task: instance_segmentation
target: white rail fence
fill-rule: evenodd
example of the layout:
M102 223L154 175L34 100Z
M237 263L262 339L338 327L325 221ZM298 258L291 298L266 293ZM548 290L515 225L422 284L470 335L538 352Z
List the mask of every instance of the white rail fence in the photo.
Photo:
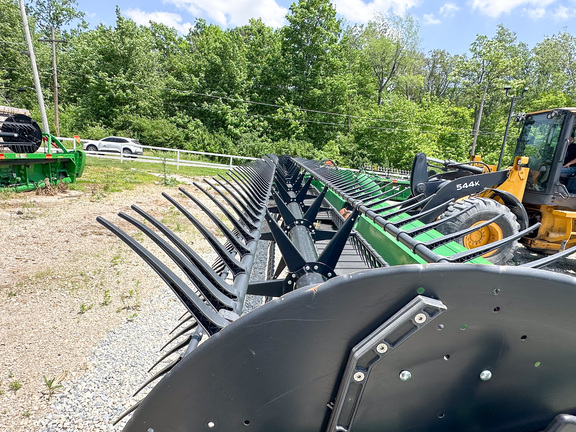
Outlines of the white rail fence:
M235 161L240 160L240 161L257 160L257 158L234 155L223 154L158 147L141 145L144 149L144 155L133 155L127 156L122 153L95 151L85 151L86 154L92 157L120 160L121 163L127 160L132 161L173 165L178 169L182 166L201 167L219 169L229 169L235 165ZM58 137L58 139L66 148L76 150L77 146L76 141L72 138ZM193 160L187 158L193 156L210 159L216 159L221 161L216 161ZM166 156L147 155L147 150L164 153ZM228 163L221 163L222 159L226 159Z
M181 166L202 167L220 169L229 169L236 166L235 161L240 161L257 160L258 158L216 153L185 150L141 145L144 149L144 155L136 155L134 154L127 156L122 153L95 151L88 151L84 150L87 155L99 158L120 160L121 164L124 160L174 165L178 170ZM408 180L410 176L410 171L400 170L388 168L374 167L370 165L357 169L352 169L352 171L360 172L366 172L374 175L403 180ZM57 138L67 149L77 150L77 145L75 139L62 137ZM227 159L227 163L205 161L201 160L191 160L186 158L193 155L203 158ZM161 152L167 156L161 156L146 155L146 150Z

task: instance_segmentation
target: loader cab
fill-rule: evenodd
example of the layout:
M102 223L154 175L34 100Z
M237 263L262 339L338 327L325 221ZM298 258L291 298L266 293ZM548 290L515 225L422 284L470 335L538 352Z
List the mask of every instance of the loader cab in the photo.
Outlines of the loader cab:
M545 205L561 205L572 209L576 209L576 193L568 193L568 182L572 182L571 186L576 187L576 177L570 178L562 175L561 171L570 140L570 136L574 131L576 109L567 108L542 111L525 115L521 132L516 144L515 156L529 156L529 175L523 200L524 204Z

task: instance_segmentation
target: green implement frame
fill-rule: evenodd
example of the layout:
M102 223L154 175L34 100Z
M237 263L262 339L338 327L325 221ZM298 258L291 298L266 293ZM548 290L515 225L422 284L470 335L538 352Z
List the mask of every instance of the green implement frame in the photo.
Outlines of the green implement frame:
M46 186L46 180L53 185L60 183L74 183L82 174L85 166L86 158L85 153L80 150L67 150L58 139L49 134L43 134L43 140L49 150L53 147L59 149L54 153L0 153L0 189L16 191L17 192L34 190Z
M386 261L391 265L416 264L425 264L424 260L388 233L380 226L362 214L355 225L355 230L362 235L381 256L386 257ZM456 242L452 241L435 249L436 254L447 257L468 250ZM328 190L324 198L339 212L346 207L346 200L332 190ZM375 182L378 178L363 173L356 175L350 172L350 177L356 176L357 181L365 187L376 184ZM401 201L406 199L410 192L409 182L396 182L392 184L406 193L400 194L394 199ZM443 237L440 233L434 230L429 230L414 239L421 241L426 241ZM405 229L416 228L425 225L421 222L416 220L405 225ZM326 186L317 179L311 183L319 192ZM479 257L469 261L478 264L490 264L487 260ZM407 213L402 213L391 220L400 220L408 217ZM376 208L385 209L389 204L383 203ZM381 190L387 191L391 186L387 186Z

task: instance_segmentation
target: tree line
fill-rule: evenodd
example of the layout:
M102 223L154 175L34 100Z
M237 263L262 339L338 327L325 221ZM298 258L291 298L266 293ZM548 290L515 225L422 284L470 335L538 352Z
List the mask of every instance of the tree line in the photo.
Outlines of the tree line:
M111 134L138 138L143 144L259 157L266 153L289 154L320 159L328 158L351 167L369 164L409 169L414 154L421 151L438 158L464 160L469 157L471 146L488 161L497 161L512 96L524 96L516 101L515 112L576 105L576 38L566 31L545 38L531 49L506 27L497 26L494 36L478 35L465 55L453 55L441 49L424 53L420 47L417 22L412 16L376 15L368 24L346 25L336 17L336 11L330 0L300 0L290 6L285 27L272 29L257 18L240 27L224 29L198 18L185 37L163 24L138 25L116 10L116 25L89 28L75 0L33 0L28 8L40 75L50 118L54 115L54 89L51 44L44 42L54 35L67 42L56 44L59 92L59 134L97 139ZM38 108L16 0L0 0L0 103L30 109L38 120ZM507 145L508 154L513 150L517 130L512 128Z

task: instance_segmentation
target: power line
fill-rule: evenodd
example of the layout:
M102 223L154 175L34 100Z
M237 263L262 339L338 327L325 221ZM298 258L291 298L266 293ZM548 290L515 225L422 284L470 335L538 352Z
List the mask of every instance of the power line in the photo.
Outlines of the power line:
M225 100L263 106L320 114L337 116L350 119L365 120L417 126L418 127L429 127L438 129L444 127L439 125L392 120L338 113L310 109L293 106L287 106L262 102L247 100L226 96L213 95L187 90L164 87L163 90L167 90L185 94L206 97L219 100ZM448 130L437 131L436 133L447 133L459 135L468 135L472 136L472 132L465 129L459 129L451 128ZM378 130L386 130L391 131L396 130L400 131L413 132L406 129L366 126L365 129ZM157 88L157 86L125 80L120 80L124 83L142 87ZM309 120L305 121L300 119L292 119L290 120L302 121L310 123L344 126L344 124L325 122L316 122ZM483 131L479 131L479 135L489 136L491 135L498 136L502 133ZM67 71L70 73L84 77L88 75L75 72ZM109 77L105 78L97 75L91 75L91 77L101 79L110 79ZM420 130L422 132L432 132ZM112 80L118 79L113 77Z
M302 123L323 124L321 125L334 126L344 128L348 128L348 123L338 123L324 122L309 120L292 118L271 116L269 115L249 113L244 113L243 115L262 118L269 118L275 120L281 120L292 121ZM166 105L209 111L217 113L221 113L222 112L207 106L199 106L182 104L172 103L165 103ZM388 131L391 132L413 132L413 130L387 127L372 127L368 126L363 129ZM472 131L464 133L445 131L432 131L420 130L420 133L440 135L442 133L447 133L455 135L468 135L472 136Z

